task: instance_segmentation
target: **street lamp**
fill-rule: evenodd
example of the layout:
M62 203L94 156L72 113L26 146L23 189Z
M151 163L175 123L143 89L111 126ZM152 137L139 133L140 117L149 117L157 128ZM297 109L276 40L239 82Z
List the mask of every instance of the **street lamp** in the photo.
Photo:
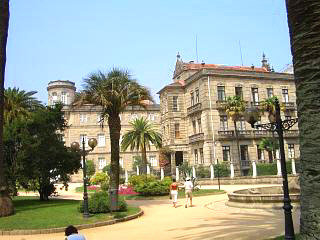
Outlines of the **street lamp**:
M287 173L285 158L284 144L283 133L284 130L289 130L298 120L297 118L283 121L281 120L280 111L280 106L277 98L275 101L275 122L271 122L266 124L255 124L259 119L259 111L255 108L248 109L245 116L247 122L250 123L252 128L258 128L256 129L262 128L273 132L277 132L279 137L280 157L282 177L283 179L283 187L284 199L283 197L284 206L283 206L285 218L285 239L295 239L294 231L291 208L292 210L291 200L290 200L288 184Z
M83 183L84 187L83 194L83 201L84 199L83 206L83 216L84 218L88 218L89 216L88 201L87 186L86 167L85 157L89 152L94 150L94 149L97 145L97 140L94 138L90 138L88 142L88 145L92 148L89 150L85 150L85 138L83 138L82 141L82 149L83 167ZM71 148L74 150L80 150L80 146L78 142L74 142L72 143L71 144Z

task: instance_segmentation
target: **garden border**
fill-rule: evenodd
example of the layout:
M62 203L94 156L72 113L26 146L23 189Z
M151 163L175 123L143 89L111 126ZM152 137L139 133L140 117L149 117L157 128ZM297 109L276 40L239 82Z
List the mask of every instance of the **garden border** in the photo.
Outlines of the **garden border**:
M60 228L42 229L38 229L18 230L0 230L0 236L7 235L24 235L43 234L58 233L63 232L65 231L65 227L58 227ZM144 212L141 208L138 213L121 218L105 221L88 224L73 225L79 230L104 226L111 225L116 223L123 222L135 219L141 217L144 213Z

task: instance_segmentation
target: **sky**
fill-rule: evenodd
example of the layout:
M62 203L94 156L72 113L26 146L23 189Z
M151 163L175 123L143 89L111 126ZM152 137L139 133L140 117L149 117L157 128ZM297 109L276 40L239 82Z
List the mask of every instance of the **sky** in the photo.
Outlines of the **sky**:
M139 83L149 88L155 101L159 102L158 90L171 83L178 51L184 62L193 60L210 64L221 64L233 66L260 66L263 51L276 71L281 71L292 62L285 4L284 0L184 0L56 0L10 0L10 11L9 35L7 47L6 87L17 87L22 90L37 91L36 98L47 104L47 83L56 80L69 80L75 82L78 91L83 88L83 80L91 73L99 70L107 72L116 67L128 70ZM242 54L241 61L240 46Z

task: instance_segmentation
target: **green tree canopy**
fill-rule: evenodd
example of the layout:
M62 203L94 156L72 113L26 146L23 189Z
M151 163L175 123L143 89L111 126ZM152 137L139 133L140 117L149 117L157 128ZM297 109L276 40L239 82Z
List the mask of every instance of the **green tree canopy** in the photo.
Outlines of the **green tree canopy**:
M162 145L162 139L161 134L157 132L154 128L152 124L150 124L148 120L142 117L140 118L136 118L134 121L130 122L132 129L125 133L122 140L121 145L123 151L127 150L130 145L130 150L134 150L141 151L142 158L144 165L144 171L146 172L147 159L146 152L146 148L150 149L152 143L156 148L160 148Z

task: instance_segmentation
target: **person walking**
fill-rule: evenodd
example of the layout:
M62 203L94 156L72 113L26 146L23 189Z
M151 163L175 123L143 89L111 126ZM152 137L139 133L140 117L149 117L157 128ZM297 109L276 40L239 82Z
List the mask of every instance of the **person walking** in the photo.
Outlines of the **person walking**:
M188 207L188 200L190 200L190 204L189 206L192 207L192 193L193 185L191 181L190 177L187 177L185 183L184 182L185 193L186 199L185 208L187 208Z
M173 178L172 181L173 181L171 185L170 186L170 192L173 204L173 207L177 208L175 207L177 207L177 203L178 189L178 183L177 183L175 178Z

